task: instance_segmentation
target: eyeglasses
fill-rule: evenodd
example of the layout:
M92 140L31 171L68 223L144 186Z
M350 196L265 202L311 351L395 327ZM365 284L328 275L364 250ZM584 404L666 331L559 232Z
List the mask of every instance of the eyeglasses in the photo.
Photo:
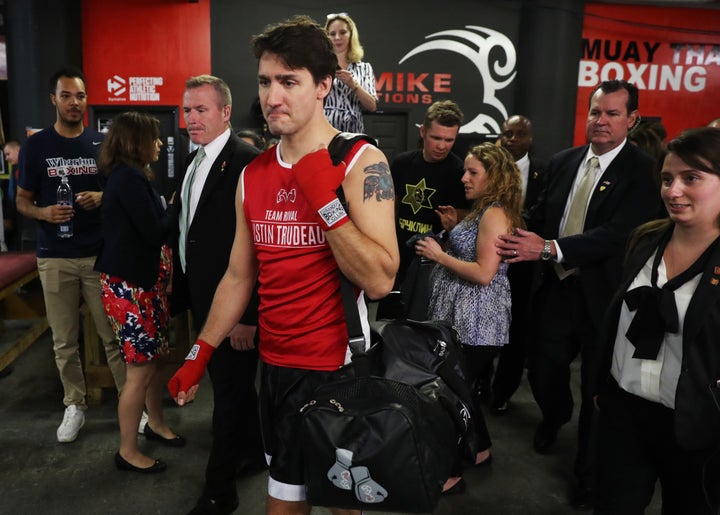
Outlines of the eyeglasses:
M331 13L326 16L327 20L328 20L340 17L347 17L349 16L347 12L341 12L339 13Z

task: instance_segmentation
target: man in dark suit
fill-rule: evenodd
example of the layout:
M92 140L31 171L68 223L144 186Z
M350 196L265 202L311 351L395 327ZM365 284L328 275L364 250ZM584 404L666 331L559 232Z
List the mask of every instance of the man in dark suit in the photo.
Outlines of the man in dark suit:
M500 352L492 385L492 393L491 414L504 414L508 409L510 399L520 385L525 367L526 343L528 336L528 307L529 293L533 270L533 263L525 262L515 264L509 267L508 272L511 287L512 305L512 318L508 345L503 346ZM543 175L542 169L529 155L533 139L533 130L531 121L523 115L512 115L503 124L499 143L511 153L521 174L523 190L523 211L527 211L536 201L541 192Z
M217 286L227 266L235 232L235 191L241 171L260 151L242 141L232 133L229 123L232 102L229 88L223 80L207 74L187 79L183 103L184 116L190 140L200 147L189 156L180 194L178 243L176 247L173 286L174 311L191 308L195 327L198 333L206 318ZM257 319L257 305L248 307L243 317L215 352L209 363L208 370L213 387L214 403L212 430L213 440L206 471L204 492L190 515L211 515L232 513L238 506L235 480L241 466L245 464L249 471L258 470L264 465L259 427L255 381L258 357L255 342Z
M549 163L544 191L527 216L528 231L518 229L514 235L500 235L498 243L499 253L507 258L507 262L542 261L536 270L531 293L534 340L529 347L528 378L543 417L534 434L534 449L541 453L548 451L555 441L560 427L571 419L573 408L573 399L569 383L571 363L579 353L583 359L589 341L596 336L605 310L619 282L627 236L634 227L653 218L659 209L659 199L652 176L653 166L652 159L627 141L627 133L639 117L637 88L624 81L613 80L600 83L591 94L586 129L589 145L564 150L554 156ZM579 510L592 506L591 423L593 419L592 403L583 379L575 473L579 481L571 503ZM585 378L587 359L582 360L581 379Z

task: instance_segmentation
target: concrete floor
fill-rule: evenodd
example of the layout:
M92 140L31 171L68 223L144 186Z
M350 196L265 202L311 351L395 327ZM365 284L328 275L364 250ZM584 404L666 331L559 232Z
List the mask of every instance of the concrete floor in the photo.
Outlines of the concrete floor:
M112 460L118 444L116 400L112 391L105 390L102 402L86 411L86 421L77 440L69 444L57 443L55 431L63 416L62 391L54 364L50 337L48 332L14 362L12 373L0 381L0 515L42 514L47 515L110 515L141 514L183 515L192 508L200 492L210 441L211 393L207 377L203 381L198 399L193 404L180 409L168 399L166 413L169 424L189 441L186 448L172 449L141 440L141 444L150 454L167 462L169 470L159 475L145 476L117 471ZM568 504L575 436L575 420L563 428L553 453L541 456L532 451L532 436L540 415L525 381L513 400L510 412L500 417L486 416L493 441L494 463L487 469L469 470L464 474L469 487L464 494L443 497L434 513L438 515L460 514L505 515L559 515L576 513ZM237 482L240 506L235 513L253 515L265 513L266 473ZM327 515L329 510L316 507L312 513ZM657 498L648 514L659 513ZM12 336L12 327L4 337Z

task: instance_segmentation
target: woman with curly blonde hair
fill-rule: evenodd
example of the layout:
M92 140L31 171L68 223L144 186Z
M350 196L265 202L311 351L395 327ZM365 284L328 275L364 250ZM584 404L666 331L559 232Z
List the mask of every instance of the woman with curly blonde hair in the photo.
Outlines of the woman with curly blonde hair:
M467 199L474 201L471 211L462 221L458 221L456 210L450 206L439 206L437 211L449 236L447 252L432 238L425 238L417 242L415 249L417 254L436 263L430 278L431 292L427 316L434 320L446 320L453 324L462 343L475 397L474 407L478 421L478 448L483 450L476 455L475 466L489 464L491 441L481 414L480 395L482 389L489 386L493 368L493 360L503 345L507 344L511 313L510 287L507 275L508 266L496 252L495 243L498 234L510 233L513 227L522 226L521 217L522 194L520 173L510 153L503 148L489 143L483 143L472 148L465 159L465 170L462 179ZM449 479L445 486L445 492L459 492L465 487L458 470L457 476Z

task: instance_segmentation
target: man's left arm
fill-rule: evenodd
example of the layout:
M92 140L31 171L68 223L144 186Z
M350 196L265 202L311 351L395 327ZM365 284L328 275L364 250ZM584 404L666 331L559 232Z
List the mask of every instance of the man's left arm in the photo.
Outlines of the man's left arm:
M347 203L350 222L326 233L327 239L340 269L353 284L364 290L370 299L380 299L390 292L393 286L399 263L399 254L395 229L395 193L388 163L382 152L373 146L365 150L346 176L342 184Z

